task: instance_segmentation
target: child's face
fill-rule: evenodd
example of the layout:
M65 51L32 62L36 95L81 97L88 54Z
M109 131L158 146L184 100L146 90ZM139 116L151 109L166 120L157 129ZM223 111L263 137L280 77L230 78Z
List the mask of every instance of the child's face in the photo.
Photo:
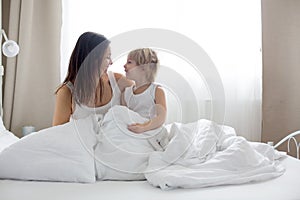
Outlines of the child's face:
M139 68L141 68L137 66L136 61L129 58L127 58L127 61L125 65L124 64L124 69L126 73L126 77L132 80L136 80L140 75L140 71Z

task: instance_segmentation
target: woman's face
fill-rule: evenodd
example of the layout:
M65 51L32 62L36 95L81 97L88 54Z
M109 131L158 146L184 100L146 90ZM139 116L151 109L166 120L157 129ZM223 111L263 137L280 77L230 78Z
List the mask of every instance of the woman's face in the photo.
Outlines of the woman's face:
M101 66L101 71L100 69L101 74L103 73L107 73L108 67L112 64L113 64L111 57L111 49L112 48L108 47L105 52L104 55L103 60Z

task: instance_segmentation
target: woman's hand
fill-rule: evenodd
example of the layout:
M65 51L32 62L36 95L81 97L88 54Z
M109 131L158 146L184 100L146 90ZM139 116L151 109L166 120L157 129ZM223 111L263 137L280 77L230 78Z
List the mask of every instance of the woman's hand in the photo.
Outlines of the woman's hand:
M118 73L114 73L117 83L121 92L124 92L126 87L129 87L134 84L134 81L131 80L126 78L124 75Z

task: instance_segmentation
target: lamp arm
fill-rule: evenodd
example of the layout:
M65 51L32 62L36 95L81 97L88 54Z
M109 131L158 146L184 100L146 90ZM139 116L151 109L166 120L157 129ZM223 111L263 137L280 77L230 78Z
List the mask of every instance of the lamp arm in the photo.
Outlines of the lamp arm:
M6 42L8 39L8 38L3 28L1 31L3 36Z

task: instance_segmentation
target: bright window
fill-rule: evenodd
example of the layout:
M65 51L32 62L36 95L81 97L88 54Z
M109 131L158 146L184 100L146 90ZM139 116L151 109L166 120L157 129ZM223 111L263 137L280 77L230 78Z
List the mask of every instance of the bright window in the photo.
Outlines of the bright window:
M189 38L202 47L214 63L220 75L224 85L226 101L225 106L225 118L224 123L234 127L238 134L245 136L248 140L260 141L261 121L261 73L262 69L261 52L261 0L255 0L163 0L154 0L148 1L132 0L122 1L112 0L108 1L88 0L63 0L63 11L61 77L65 77L69 57L79 35L86 31L93 31L103 34L108 38L112 38L127 31L144 28L155 28L171 30L179 33ZM210 99L209 90L205 85L205 81L195 76L192 68L188 62L175 54L162 50L158 50L160 60L162 65L170 67L185 78L196 96L196 103L204 106L200 117L208 117L209 103ZM181 97L186 115L186 121L195 120L199 116L192 114L194 104L190 102L189 95ZM123 73L123 67L126 57L125 55L117 55L111 70ZM179 84L177 91L183 90Z

